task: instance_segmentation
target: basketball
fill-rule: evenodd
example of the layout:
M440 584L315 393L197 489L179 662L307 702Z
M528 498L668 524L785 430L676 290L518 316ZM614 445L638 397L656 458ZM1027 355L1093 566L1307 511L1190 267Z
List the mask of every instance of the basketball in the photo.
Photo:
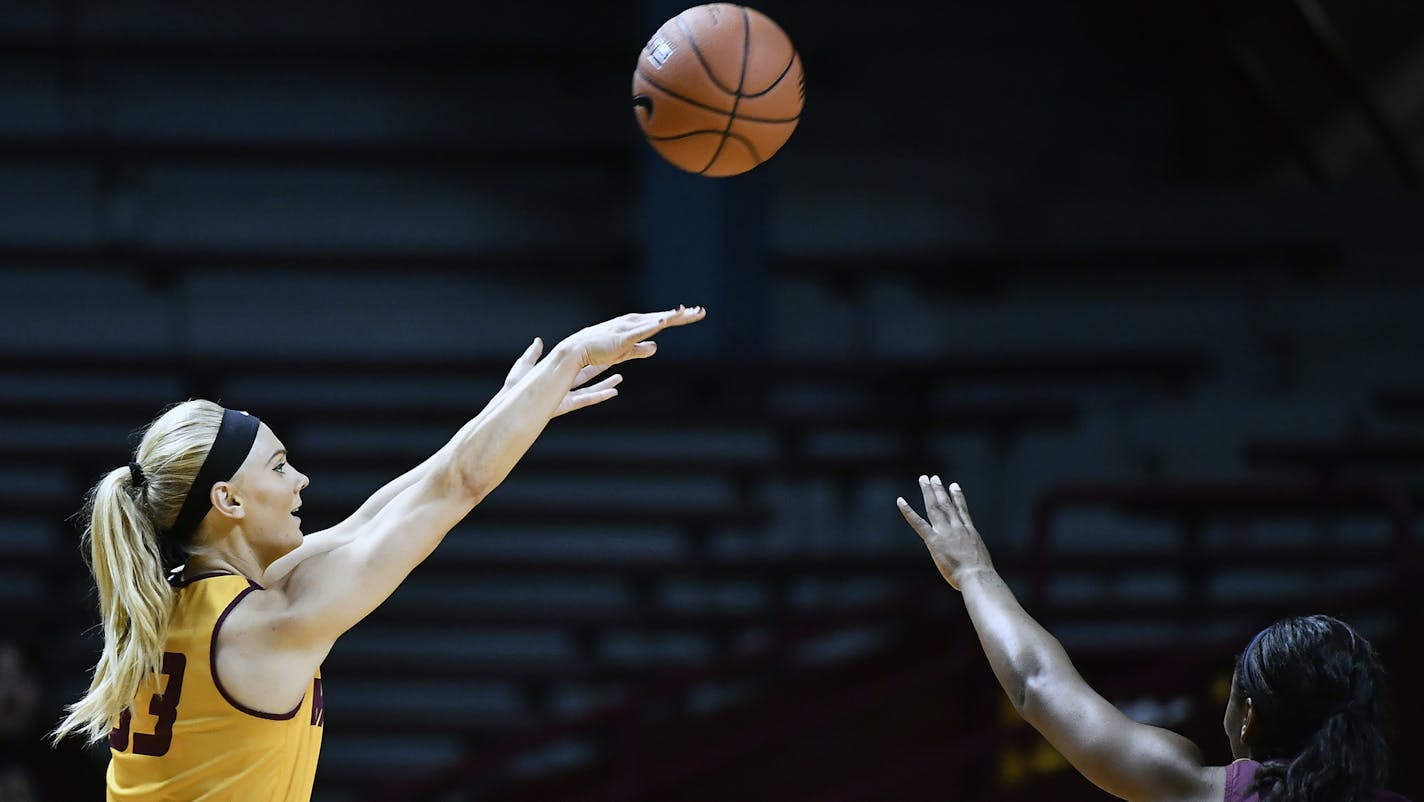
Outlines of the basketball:
M790 39L774 21L754 9L733 4L717 3L689 8L659 27L639 56L632 86L634 113L648 141L661 156L680 169L702 176L723 177L744 173L770 158L785 144L797 126L804 103L804 77L801 59Z

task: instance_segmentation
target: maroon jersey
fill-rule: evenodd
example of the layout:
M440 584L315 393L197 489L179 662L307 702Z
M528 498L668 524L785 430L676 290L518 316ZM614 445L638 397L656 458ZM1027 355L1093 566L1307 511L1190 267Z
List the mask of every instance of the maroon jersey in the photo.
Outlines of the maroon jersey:
M1261 767L1260 763L1247 759L1241 759L1227 766L1225 788L1224 802L1260 802L1259 795L1251 790L1256 773ZM1375 793L1375 802L1410 802L1406 798L1392 792L1382 790Z

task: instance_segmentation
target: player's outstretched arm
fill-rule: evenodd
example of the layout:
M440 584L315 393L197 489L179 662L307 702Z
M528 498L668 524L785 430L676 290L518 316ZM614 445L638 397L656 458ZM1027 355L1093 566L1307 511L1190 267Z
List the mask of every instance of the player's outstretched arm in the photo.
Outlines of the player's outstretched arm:
M1135 802L1174 800L1186 802L1211 798L1215 769L1204 767L1198 749L1188 740L1173 732L1132 721L1096 692L1079 675L1059 642L1025 612L994 568L987 549L969 515L963 494L956 483L946 488L938 477L919 477L928 519L920 517L903 498L897 500L900 511L926 544L944 579L961 593L991 668L1017 711L1055 747L1089 781L1117 797Z
M615 374L593 385L583 386L608 369L609 365L591 365L583 368L553 414L554 417L600 403L617 395L616 388L623 376ZM440 463L443 455L437 452L419 465L385 485L364 502L353 515L333 528L337 529L368 522L404 489L410 486ZM478 414L464 425L451 442L459 442L483 422L487 416L529 373L542 356L543 342L537 337L509 370L502 387Z
M702 319L704 310L679 308L668 312L627 315L585 329L560 342L545 359L533 363L486 411L445 445L412 483L400 491L344 543L298 562L273 588L286 596L280 636L292 646L325 651L337 637L378 606L441 541L447 532L504 479L553 417L566 411L571 389L589 367L597 370L632 359L651 357L657 348L648 338L668 327L686 325ZM610 387L598 393L611 398L617 391Z
M330 528L307 535L299 548L273 562L264 573L261 581L264 586L274 586L298 564L315 555L329 551L348 542L360 532L399 494L428 474L449 457L447 450L473 432L504 397L508 395L532 369L542 355L543 343L536 338L510 369L502 387L478 414L464 425L446 446L413 468L382 486L351 515ZM600 403L617 395L616 386L622 382L622 375L615 374L589 386L583 386L608 369L608 365L592 365L582 369L556 410L555 416Z
M593 385L583 386L592 379L608 369L608 365L592 365L583 368L553 414L553 417L600 403L616 396L616 388L623 376L615 374ZM443 455L437 452L419 465L388 483L367 499L355 513L332 529L365 523L370 520L404 489L410 486L440 463ZM541 338L536 338L510 369L501 388L479 413L464 425L451 442L459 442L483 422L487 416L529 373L542 356L543 344Z

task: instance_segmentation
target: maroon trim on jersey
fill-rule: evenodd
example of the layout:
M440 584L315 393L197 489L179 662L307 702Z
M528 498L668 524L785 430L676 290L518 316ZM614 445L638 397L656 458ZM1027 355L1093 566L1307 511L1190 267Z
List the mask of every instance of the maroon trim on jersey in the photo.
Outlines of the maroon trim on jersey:
M1261 767L1261 763L1242 757L1226 767L1226 776L1224 802L1259 802L1259 795L1251 789L1256 775ZM1410 802L1404 797L1391 791L1382 789L1374 791L1373 802Z
M1224 802L1245 802L1258 798L1250 789L1251 782L1260 766L1259 763L1243 758L1235 761L1226 767Z
M171 583L175 588L180 588L201 580L206 579L223 576L237 576L231 572L219 571L213 571L190 576L192 577L181 577L175 580Z
M294 718L305 700L305 695L290 712L283 714L271 713L254 710L239 703L227 692L218 675L216 659L219 633L221 627L228 615L250 592L263 589L249 579L249 587L240 592L224 610L214 624L210 647L210 672L216 688L223 699L240 712L256 717L271 720L289 720Z

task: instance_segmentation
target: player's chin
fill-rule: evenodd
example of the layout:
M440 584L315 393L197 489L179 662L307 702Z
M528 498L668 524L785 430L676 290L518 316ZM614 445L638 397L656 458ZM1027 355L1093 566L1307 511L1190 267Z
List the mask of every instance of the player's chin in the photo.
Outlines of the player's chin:
M301 545L304 535L300 520L294 516L292 525L283 539L281 545L283 553L288 553L294 550Z

